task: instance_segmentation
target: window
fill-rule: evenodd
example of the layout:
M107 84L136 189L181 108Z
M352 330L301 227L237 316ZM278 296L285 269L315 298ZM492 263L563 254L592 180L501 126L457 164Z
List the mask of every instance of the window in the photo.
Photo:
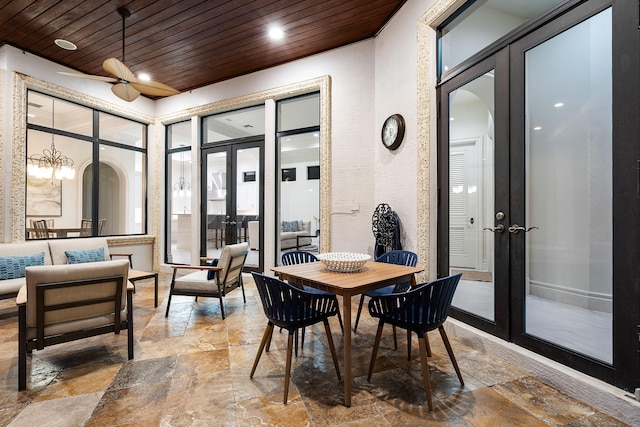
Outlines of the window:
M147 125L106 113L34 91L29 90L27 96L27 152L26 207L25 230L27 238L39 238L34 229L34 221L46 219L48 238L58 238L101 235L121 235L144 234L146 230L146 173L147 155L146 151Z
M439 75L445 74L449 70L456 66L523 24L561 0L511 0L507 2L500 0L473 0L468 2L461 8L439 28L439 62L438 67Z
M277 103L277 133L279 166L281 178L278 193L280 208L280 216L279 221L291 221L298 220L309 224L309 234L315 237L319 229L320 207L320 186L319 173L320 153L320 93L314 93L297 97L282 100ZM304 242L306 250L318 250L318 240Z
M191 121L184 121L166 126L167 159L166 172L167 177L166 190L167 229L165 242L165 263L189 264L191 257L191 215L192 185L194 185L191 174Z

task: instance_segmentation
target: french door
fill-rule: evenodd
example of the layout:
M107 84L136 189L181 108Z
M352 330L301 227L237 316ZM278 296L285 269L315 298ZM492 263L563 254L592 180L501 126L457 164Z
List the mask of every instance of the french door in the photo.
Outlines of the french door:
M225 245L254 240L250 245L251 249L245 263L245 270L262 271L263 261L261 246L257 242L261 233L260 228L264 187L263 182L263 140L259 139L209 147L202 150L202 187L201 256L217 258Z
M614 128L618 125L615 83L618 78L614 64L614 17L622 14L611 1L588 1L515 40L447 81L439 87L439 185L438 274L464 273L452 304L452 316L479 328L620 387L633 391L640 377L636 322L631 313L638 308L638 291L621 284L625 275L637 273L637 261L629 263L614 245L632 245L638 227L631 233L613 220L629 201L638 204L635 194L624 203L624 194L629 188L628 175L613 167L616 159L626 159L630 153L622 144L616 145ZM636 298L632 304L618 301L622 294Z

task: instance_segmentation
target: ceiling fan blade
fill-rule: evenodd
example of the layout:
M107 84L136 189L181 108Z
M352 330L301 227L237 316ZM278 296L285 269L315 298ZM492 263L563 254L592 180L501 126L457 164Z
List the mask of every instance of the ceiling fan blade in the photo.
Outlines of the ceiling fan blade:
M136 81L135 75L129 70L129 68L116 58L108 58L103 62L103 66L104 70L122 80L131 81Z
M137 79L130 82L131 86L132 86L143 94L153 96L168 96L175 95L180 93L179 91L165 84L153 81L142 81Z
M131 84L124 83L120 83L113 85L111 89L114 94L118 97L128 102L135 100L141 93L130 85Z
M80 73L62 72L57 72L60 74L69 76L82 78L102 81L107 82L115 82L119 81L116 78L103 76L93 75Z

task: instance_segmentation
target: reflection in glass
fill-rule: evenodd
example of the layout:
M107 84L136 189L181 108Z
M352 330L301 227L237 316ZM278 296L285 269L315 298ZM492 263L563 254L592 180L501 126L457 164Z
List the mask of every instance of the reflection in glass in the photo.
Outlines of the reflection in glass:
M168 184L167 193L172 196L167 198L167 207L170 217L170 223L168 229L171 244L167 247L167 261L171 263L184 264L189 264L191 259L191 225L192 221L191 208L192 192L191 187L192 183L191 174L191 151L172 152L168 156L167 182Z
M263 135L265 131L265 116L264 104L258 106L227 112L205 117L202 119L203 133L203 143L208 143L225 141L259 135Z
M32 220L55 217L55 228L64 229L78 228L80 223L78 207L78 179L56 179L55 175L51 177L36 177L27 173L26 180L26 227L30 229ZM27 158L36 154L41 153L50 146L53 136L57 148L64 153L68 153L72 157L76 167L91 162L92 150L92 144L87 142L58 135L53 135L45 132L29 129L27 133ZM60 231L56 233L52 233L52 237L67 237L68 232L74 235L72 231ZM27 238L32 237L32 231L28 231Z
M526 333L606 362L612 362L612 217L612 39L611 10L607 9L525 53L526 170L526 227L539 227L526 234Z
M93 150L98 144L95 138L94 129L101 135L119 143L143 148L146 135L146 126L133 121L100 112L100 122L94 125L94 109L29 90L27 94L28 104L27 115L26 184L25 234L27 238L34 238L33 220L45 218L49 228L54 228L48 234L50 238L60 238L99 235L140 234L145 232L146 153L142 150L134 150L99 144L99 150ZM99 163L99 176L95 178L93 168L96 159ZM99 199L94 207L95 198L99 194ZM96 184L99 190L97 195L94 190Z
M259 198L260 194L260 147L254 147L246 149L237 149L236 180L236 209L237 235L236 239L238 243L250 241L249 227L251 223L253 234L253 239L258 239L255 232L258 227L260 202ZM253 249L245 262L245 267L259 268L259 257L257 252L259 249L259 242L250 243L250 247Z
M308 132L279 138L281 179L280 180L280 215L281 227L280 250L298 249L318 252L319 248L317 237L319 230L320 197L319 199L320 180L309 178L306 172L307 168L319 165L319 132ZM296 174L295 180L286 178L281 171L294 169L301 172Z
M463 275L453 299L453 306L489 320L494 320L494 235L483 228L494 227L494 74L493 70L458 88L449 94L449 259L452 274L462 272Z
M105 140L124 144L136 147L145 147L145 125L126 119L111 115L106 113L100 112L99 117L99 138Z
M105 219L103 235L139 234L143 233L145 221L144 214L145 188L143 182L145 159L145 154L138 152L134 152L121 148L101 145L99 153L99 186L98 219ZM85 187L84 192L88 192ZM85 212L85 217L89 213Z
M29 91L27 96L28 100L27 109L27 123L50 128L74 133L80 135L91 136L93 132L93 111L89 108L46 95L31 91Z
M471 6L464 6L464 11L458 15L441 29L441 37L439 46L441 62L439 67L442 74L464 61L548 8L563 0L511 0L507 1L499 0L477 0L467 3Z
M278 125L277 132L286 131L305 128L315 126L319 126L320 122L320 110L319 93L316 93L289 99L278 102Z
M207 155L206 181L207 231L207 256L215 256L215 252L210 251L221 249L225 244L226 240L227 218L227 189L226 185L227 177L227 151L213 152Z

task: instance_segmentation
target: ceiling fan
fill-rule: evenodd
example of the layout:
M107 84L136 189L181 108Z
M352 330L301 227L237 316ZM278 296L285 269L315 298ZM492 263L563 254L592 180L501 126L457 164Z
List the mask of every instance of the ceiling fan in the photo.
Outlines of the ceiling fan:
M115 58L108 58L103 63L103 69L108 73L116 77L109 77L77 73L59 72L60 74L114 83L111 89L116 96L128 102L135 100L141 93L150 96L167 96L179 94L179 91L165 84L149 80L142 80L137 78L124 63ZM122 61L125 61L125 19L131 15L130 11L124 7L120 7L116 10L122 18Z

